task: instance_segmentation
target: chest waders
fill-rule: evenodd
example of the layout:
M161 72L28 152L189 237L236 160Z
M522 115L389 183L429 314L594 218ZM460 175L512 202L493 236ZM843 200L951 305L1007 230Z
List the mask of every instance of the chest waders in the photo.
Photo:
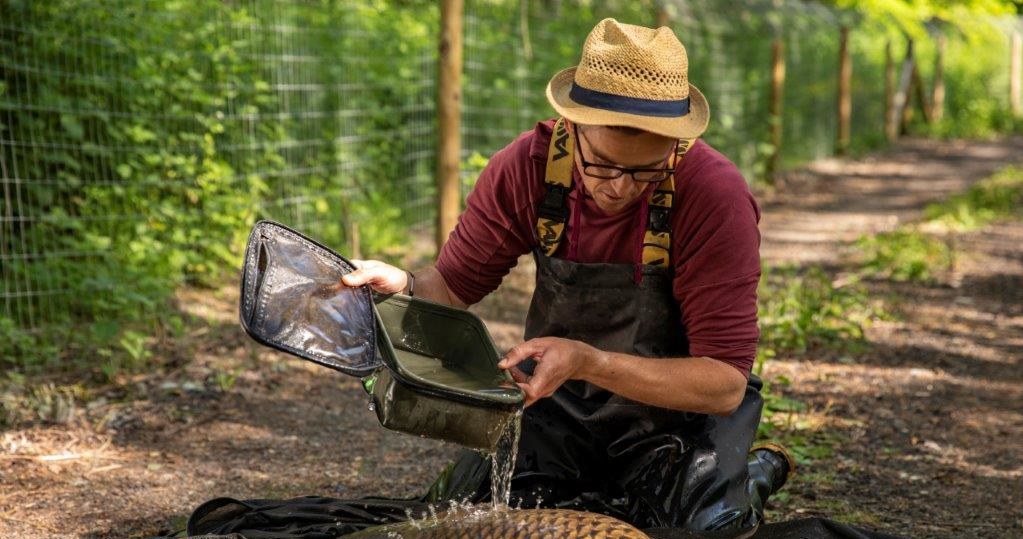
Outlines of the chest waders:
M512 505L575 508L609 514L640 527L677 527L697 530L750 529L758 523L761 509L751 507L746 461L761 415L760 380L753 375L738 411L726 417L676 411L637 403L583 381L568 381L549 398L541 399L525 410L512 490ZM568 217L567 196L571 188L573 139L563 120L556 122L548 157L547 176L548 195L540 206L537 229L540 246L534 252L537 267L536 286L526 321L525 339L550 336L582 341L603 350L652 357L687 357L688 345L672 290L673 267L670 263L670 211L673 203L674 177L662 182L647 199L649 210L641 263L584 263L552 257L563 235ZM489 461L467 451L431 490L432 499L469 498L479 502L489 498ZM535 364L529 359L521 367L530 374ZM691 145L680 141L678 159Z

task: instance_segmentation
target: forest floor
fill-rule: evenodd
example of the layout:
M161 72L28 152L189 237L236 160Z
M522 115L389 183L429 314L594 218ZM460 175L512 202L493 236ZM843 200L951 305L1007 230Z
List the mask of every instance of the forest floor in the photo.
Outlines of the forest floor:
M185 291L176 299L180 309L193 317L188 334L154 361L154 372L123 377L112 385L82 389L63 423L28 423L0 432L0 537L140 537L165 529L180 529L190 510L212 497L273 498L313 495L352 497L368 495L405 496L420 494L457 451L452 446L386 431L379 426L358 381L259 347L241 332L236 319L236 289ZM1023 285L1023 222L1004 222L956 237L957 264L941 282L932 285L867 281L868 290L894 315L869 327L866 347L849 354L824 353L771 359L763 371L766 381L788 379L773 390L807 405L792 417L792 425L833 448L805 464L770 506L768 520L819 515L911 537L1023 537ZM857 237L916 219L925 204L962 190L1023 156L1023 138L986 142L906 141L889 150L855 159L821 161L787 175L784 187L761 195L764 264L820 265L837 280L852 269L851 245ZM473 309L486 320L501 350L519 341L532 284L532 262L525 257L498 292Z

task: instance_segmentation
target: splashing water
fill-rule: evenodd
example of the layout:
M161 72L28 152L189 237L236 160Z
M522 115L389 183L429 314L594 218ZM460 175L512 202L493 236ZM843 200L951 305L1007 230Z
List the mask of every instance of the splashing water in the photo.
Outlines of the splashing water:
M520 409L504 428L502 435L495 450L492 454L491 483L492 504L494 509L507 509L510 501L511 481L513 475L521 429L521 420L522 412Z

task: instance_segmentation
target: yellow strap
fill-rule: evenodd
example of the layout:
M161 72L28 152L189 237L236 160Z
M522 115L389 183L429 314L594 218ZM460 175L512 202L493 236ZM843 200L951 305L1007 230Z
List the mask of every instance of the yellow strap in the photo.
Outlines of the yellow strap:
M659 211L666 221L667 227L662 230L655 230L653 219L648 215L647 228L644 236L642 254L642 264L667 268L670 262L670 248L671 244L670 219L675 188L674 179L674 173L658 185L650 194L648 204L651 214L656 215ZM692 146L696 139L679 139L677 153L673 156L671 168L675 169L678 163Z
M543 202L554 200L551 195L552 190L561 190L561 207L545 207L542 201L537 223L537 236L544 251L548 256L552 256L557 249L563 236L568 215L567 206L567 198L572 185L574 139L571 131L567 129L564 118L559 118L555 125L549 146L545 180L548 193Z
M550 194L552 189L559 190L563 196L560 208L542 204L536 224L537 236L546 255L552 256L557 249L563 237L568 216L567 205L567 198L572 186L572 175L574 164L573 154L575 146L573 134L566 126L564 118L559 118L555 124L549 146L545 177L545 182L548 192L544 202L555 200ZM670 228L663 230L654 230L649 217L643 243L642 264L663 267L668 267L670 260L670 249L671 243ZM655 212L663 212L670 218L675 187L673 174L663 181L651 192L648 205ZM692 146L696 139L680 139L676 153L671 161L673 169Z

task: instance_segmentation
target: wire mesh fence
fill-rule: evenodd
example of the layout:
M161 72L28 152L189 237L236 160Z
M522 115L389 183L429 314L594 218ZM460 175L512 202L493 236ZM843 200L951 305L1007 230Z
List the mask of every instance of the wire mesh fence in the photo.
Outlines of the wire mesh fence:
M436 9L427 4L405 8L399 16L378 14L372 2L204 1L193 3L121 0L109 2L3 2L0 18L0 168L2 174L0 323L6 330L38 331L77 323L150 316L170 288L185 281L214 281L235 266L241 236L256 217L276 218L340 246L349 235L354 221L362 221L376 251L404 232L399 225L430 222L432 214L433 115ZM92 326L99 336L117 335L116 324Z
M271 218L290 224L344 250L352 248L357 234L362 254L383 258L401 255L414 237L428 237L435 218L437 6L428 0L260 0L179 2L167 0L55 0L48 2L0 1L0 356L56 357L77 342L111 341L124 331L118 321L160 318L169 292L183 283L213 284L234 273L245 235L255 218ZM772 41L783 39L788 74L784 91L782 163L792 164L832 154L835 140L838 38L844 15L818 4L796 0L669 0L664 2L537 0L466 0L462 124L465 190L470 186L486 157L553 113L543 96L547 80L560 69L576 64L586 34L601 17L654 26L661 10L689 50L691 79L709 98L713 119L705 138L739 165L749 180L760 175L767 154L768 104ZM853 140L874 141L883 139L884 61L872 28L853 38ZM949 78L949 106L969 90L955 83L980 74Z

